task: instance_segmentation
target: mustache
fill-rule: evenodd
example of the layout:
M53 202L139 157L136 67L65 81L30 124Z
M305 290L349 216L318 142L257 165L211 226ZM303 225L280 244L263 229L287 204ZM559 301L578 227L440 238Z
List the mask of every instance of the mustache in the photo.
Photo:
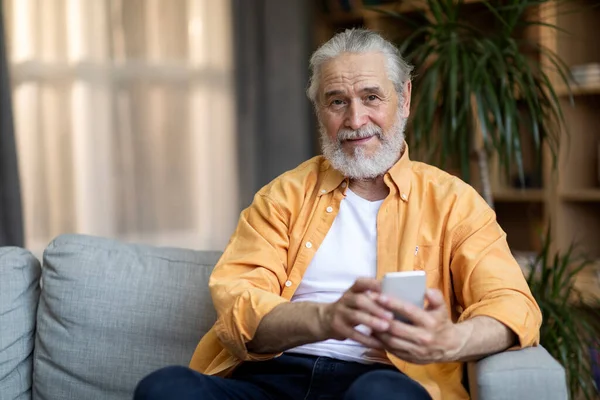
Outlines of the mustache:
M340 143L347 140L354 140L374 136L378 137L381 141L383 138L383 130L379 126L372 124L360 128L356 130L348 129L342 129L338 131L337 138L338 142Z

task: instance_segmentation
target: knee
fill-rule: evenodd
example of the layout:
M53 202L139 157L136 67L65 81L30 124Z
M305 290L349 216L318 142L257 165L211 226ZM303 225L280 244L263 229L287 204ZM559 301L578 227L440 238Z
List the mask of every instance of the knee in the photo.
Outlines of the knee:
M151 373L140 381L135 389L134 396L134 400L151 400L168 399L171 393L173 383L192 378L193 373L189 368L181 366L171 366L163 368Z
M344 400L357 400L370 398L383 400L388 399L398 399L398 398L415 400L420 399L427 400L431 399L428 393L420 384L398 371L386 370L377 370L371 372L365 373L352 383L345 395Z

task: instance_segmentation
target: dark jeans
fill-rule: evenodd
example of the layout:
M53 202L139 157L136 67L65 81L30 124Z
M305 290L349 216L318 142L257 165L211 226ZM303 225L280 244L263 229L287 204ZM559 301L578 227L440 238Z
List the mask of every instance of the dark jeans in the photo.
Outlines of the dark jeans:
M319 357L291 354L285 354L272 360L259 362L245 362L236 369L230 378L225 378L203 375L185 367L168 367L154 372L141 381L135 391L134 400L143 400L175 399L182 400L274 400L278 399L293 400L358 400L373 399L377 400L396 399L408 400L417 399L432 399L422 386L391 366L380 364L367 365L358 363L341 361L325 357Z

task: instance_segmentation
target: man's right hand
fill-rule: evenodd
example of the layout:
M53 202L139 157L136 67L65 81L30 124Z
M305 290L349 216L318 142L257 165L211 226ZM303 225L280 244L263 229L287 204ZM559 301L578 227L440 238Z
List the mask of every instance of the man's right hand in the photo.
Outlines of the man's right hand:
M393 317L391 312L387 310L377 302L381 289L380 282L374 279L358 279L351 288L346 291L336 303L297 302L286 302L277 306L262 319L252 340L247 343L247 350L252 353L259 354L275 354L304 344L318 342L330 339L335 339L339 340L352 339L371 349L384 349L383 344L376 338L360 332L356 327L362 324L373 332L382 332L387 330Z
M340 340L351 339L369 348L382 349L383 345L378 339L360 332L355 328L361 324L375 332L382 332L387 330L394 314L384 308L377 302L377 298L380 294L382 284L377 279L357 279L352 287L345 292L339 300L333 303L323 305L320 314L320 323L322 331L327 339L333 339Z

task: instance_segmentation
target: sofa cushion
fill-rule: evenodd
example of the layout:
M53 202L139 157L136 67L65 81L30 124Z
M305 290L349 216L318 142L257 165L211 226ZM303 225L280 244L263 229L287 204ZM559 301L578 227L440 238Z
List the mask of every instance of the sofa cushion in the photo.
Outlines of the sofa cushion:
M38 260L29 252L20 248L8 247L1 247L0 252L0 399L15 400L25 400L31 399L33 353L36 313L39 296L39 280L41 272Z
M111 400L130 399L138 381L150 372L167 365L187 365L199 340L216 319L207 285L209 276L220 254L216 252L204 252L126 244L108 239L77 235L65 235L54 240L45 251L42 278L43 289L40 300L34 362L34 398L42 400L95 399Z

